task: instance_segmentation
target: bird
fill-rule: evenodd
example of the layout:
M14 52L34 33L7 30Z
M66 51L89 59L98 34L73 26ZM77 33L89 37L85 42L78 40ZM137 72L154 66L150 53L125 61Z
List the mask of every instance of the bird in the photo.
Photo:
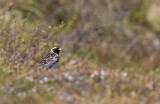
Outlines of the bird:
M53 70L58 66L59 60L59 54L62 49L62 48L56 46L56 47L51 48L51 50L49 52L39 64L37 69L36 70L36 71L40 71L44 69L47 70Z

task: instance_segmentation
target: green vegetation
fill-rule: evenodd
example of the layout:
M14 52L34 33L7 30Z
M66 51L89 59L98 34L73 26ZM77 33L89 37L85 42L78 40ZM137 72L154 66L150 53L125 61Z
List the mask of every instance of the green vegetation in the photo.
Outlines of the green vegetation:
M0 3L0 104L54 104L52 103L61 104L67 103L68 104L156 104L160 103L160 53L160 20L159 15L160 13L159 0L76 0L69 1L65 0L13 0L1 0ZM53 46L61 46L63 50L60 55L60 62L58 67L53 71L45 71L36 73L28 74L28 72L35 69L37 65Z

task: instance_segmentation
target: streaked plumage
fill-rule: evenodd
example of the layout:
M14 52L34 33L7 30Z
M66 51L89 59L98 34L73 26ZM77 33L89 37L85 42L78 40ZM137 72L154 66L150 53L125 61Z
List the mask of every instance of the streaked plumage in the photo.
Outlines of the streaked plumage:
M55 47L50 50L50 51L44 58L40 63L37 69L35 70L38 71L43 69L47 69L45 70L50 69L52 70L55 69L59 62L59 53L62 49L59 47Z

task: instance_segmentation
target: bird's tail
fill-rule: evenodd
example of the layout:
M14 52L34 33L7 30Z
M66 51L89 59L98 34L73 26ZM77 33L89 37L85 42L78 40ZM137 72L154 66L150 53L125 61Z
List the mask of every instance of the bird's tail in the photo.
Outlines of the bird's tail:
M42 66L38 66L35 70L35 72L38 72L42 70L44 68Z

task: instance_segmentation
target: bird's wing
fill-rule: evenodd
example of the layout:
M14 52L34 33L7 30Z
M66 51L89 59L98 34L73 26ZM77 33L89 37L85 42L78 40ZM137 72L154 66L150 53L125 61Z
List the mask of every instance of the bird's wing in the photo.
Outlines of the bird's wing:
M45 57L40 63L38 71L40 69L46 68L44 69L46 69L52 66L54 62L55 63L58 59L59 58L58 54L54 53L48 53Z

